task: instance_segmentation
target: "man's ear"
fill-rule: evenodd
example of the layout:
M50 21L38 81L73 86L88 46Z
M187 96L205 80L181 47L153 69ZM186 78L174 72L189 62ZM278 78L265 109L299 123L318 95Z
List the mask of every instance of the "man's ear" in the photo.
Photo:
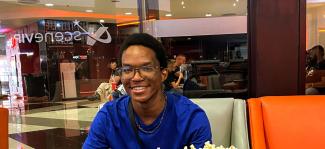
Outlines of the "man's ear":
M167 79L168 73L168 72L167 68L164 68L161 72L162 82L163 82Z

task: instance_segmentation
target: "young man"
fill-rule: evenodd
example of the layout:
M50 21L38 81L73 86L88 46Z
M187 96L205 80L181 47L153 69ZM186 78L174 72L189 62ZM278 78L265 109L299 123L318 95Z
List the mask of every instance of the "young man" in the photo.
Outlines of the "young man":
M106 103L96 116L91 126L89 134L83 146L84 149L95 148L109 148L116 149L120 148L145 149L176 149L183 148L192 144L198 148L204 146L205 141L211 141L211 132L208 119L204 111L185 97L178 95L164 93L162 84L168 73L166 69L167 63L165 51L161 43L151 36L147 34L133 34L125 41L121 47L121 80L129 96L125 96L111 102Z
M167 67L168 75L164 82L164 90L167 91L174 93L183 93L179 90L181 90L179 87L180 84L182 79L183 79L183 75L182 72L180 72L178 77L176 77L173 73L176 68L175 67L175 61L171 60L169 60L168 63Z
M175 59L175 61L174 65L175 69L174 72L173 72L176 77L178 77L180 74L181 73L183 72L180 72L184 70L181 70L181 65L185 64L186 62L186 56L183 54L178 54Z

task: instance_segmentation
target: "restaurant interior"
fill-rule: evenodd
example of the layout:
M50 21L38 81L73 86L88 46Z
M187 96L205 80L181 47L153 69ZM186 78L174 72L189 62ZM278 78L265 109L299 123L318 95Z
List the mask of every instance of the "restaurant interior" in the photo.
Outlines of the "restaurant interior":
M325 145L320 138L324 138L325 112L322 107L325 106L325 64L323 71L319 62L325 59L324 54L319 47L315 50L315 46L325 46L325 1L319 0L284 1L278 0L204 0L198 1L186 0L27 0L0 0L0 148L20 149L71 148L82 148L94 118L102 105L115 100L112 93L119 90L122 85L119 83L106 95L107 88L103 89L104 84L113 87L109 79L115 71L110 64L114 60L119 65L120 46L126 38L135 33L148 33L161 42L165 49L168 60L174 62L180 54L186 57L185 63L179 66L184 76L183 81L177 86L181 94L200 106L206 113L210 122L212 134L212 142L217 146L234 146L241 149L285 148L283 147L298 148L305 146L320 148ZM313 59L318 62L314 67Z

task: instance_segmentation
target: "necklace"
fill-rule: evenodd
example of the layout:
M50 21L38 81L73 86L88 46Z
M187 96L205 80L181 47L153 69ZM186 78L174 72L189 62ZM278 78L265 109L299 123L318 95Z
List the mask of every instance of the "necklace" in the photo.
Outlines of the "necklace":
M161 125L164 118L165 112L166 112L167 102L167 98L165 94L164 93L165 101L163 112L159 122L154 128L150 130L146 130L140 126L141 125L136 122L136 124L139 130L145 133L146 133L150 134L155 132L160 126Z

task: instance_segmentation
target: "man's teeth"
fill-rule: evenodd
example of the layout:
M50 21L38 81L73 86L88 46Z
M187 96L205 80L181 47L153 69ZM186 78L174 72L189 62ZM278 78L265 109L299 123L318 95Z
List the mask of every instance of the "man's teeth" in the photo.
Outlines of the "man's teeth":
M134 90L140 90L144 89L144 87L133 87Z

